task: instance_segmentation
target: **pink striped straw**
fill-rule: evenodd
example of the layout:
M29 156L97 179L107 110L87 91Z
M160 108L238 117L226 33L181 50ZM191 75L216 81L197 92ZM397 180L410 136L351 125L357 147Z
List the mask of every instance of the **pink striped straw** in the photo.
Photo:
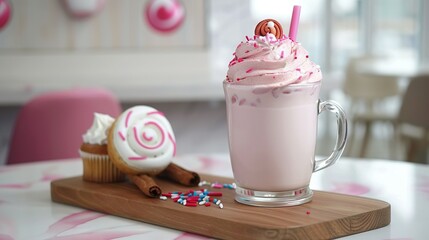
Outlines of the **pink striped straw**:
M297 5L296 5L293 7L293 11L290 24L289 37L292 41L296 41L296 37L297 35L299 22L301 6Z

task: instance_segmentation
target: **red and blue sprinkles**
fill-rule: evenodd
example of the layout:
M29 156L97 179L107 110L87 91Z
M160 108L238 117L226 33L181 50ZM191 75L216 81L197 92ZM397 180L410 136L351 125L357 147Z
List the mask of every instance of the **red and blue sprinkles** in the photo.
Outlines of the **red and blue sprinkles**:
M161 200L166 200L169 198L175 202L184 206L191 207L203 206L207 207L211 206L211 202L220 208L220 209L224 209L223 202L218 198L223 196L222 192L210 191L206 188L204 189L196 190L190 189L186 192L182 192L176 191L174 192L162 193L160 197ZM199 182L199 186L210 186L217 189L225 188L230 189L235 189L236 187L235 183L229 184L223 184L216 182L212 183L205 181Z
M227 184L222 184L218 182L211 183L207 181L201 181L199 184L200 187L205 186L212 186L210 187L219 189L223 188L234 189L236 188L236 184L235 183Z

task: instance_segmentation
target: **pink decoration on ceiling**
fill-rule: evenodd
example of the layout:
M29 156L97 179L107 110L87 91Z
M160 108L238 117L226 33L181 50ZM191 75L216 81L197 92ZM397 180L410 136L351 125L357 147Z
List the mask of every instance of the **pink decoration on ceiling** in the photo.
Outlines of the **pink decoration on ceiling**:
M0 30L1 30L6 26L10 19L11 13L11 6L8 0L0 0Z
M153 29L160 32L168 33L173 32L179 28L182 24L185 18L185 12L184 8L182 4L179 0L150 0L145 7L145 17L149 26Z
M67 12L72 18L77 19L84 19L94 15L102 10L105 4L105 0L64 0L64 4Z

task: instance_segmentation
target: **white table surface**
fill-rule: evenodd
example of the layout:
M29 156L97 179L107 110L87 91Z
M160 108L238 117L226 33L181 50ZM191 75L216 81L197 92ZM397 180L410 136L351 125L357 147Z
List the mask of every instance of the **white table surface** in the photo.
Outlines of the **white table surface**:
M61 178L82 175L82 162L78 159L45 162L4 166L0 166L0 239L117 239L173 239L177 240L192 239L207 239L205 237L131 220L90 211L79 208L52 202L50 195L50 181ZM382 200L391 203L391 224L386 227L346 237L343 239L377 239L404 240L429 239L429 166L395 161L368 159L355 159L343 158L333 166L314 174L311 183L311 188L315 189L368 197ZM232 177L232 173L228 157L225 153L216 155L198 155L182 156L175 159L178 164L192 170L202 173L208 173L221 176Z

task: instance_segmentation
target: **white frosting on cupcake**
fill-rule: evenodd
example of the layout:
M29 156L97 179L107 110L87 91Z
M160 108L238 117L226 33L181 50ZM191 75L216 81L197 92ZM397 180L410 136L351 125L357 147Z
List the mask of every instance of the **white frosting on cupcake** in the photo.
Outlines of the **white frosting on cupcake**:
M108 131L114 121L114 119L110 116L105 114L95 113L94 114L94 120L92 125L82 137L83 137L83 139L84 143L93 144L98 144L100 145L107 144L107 141Z

